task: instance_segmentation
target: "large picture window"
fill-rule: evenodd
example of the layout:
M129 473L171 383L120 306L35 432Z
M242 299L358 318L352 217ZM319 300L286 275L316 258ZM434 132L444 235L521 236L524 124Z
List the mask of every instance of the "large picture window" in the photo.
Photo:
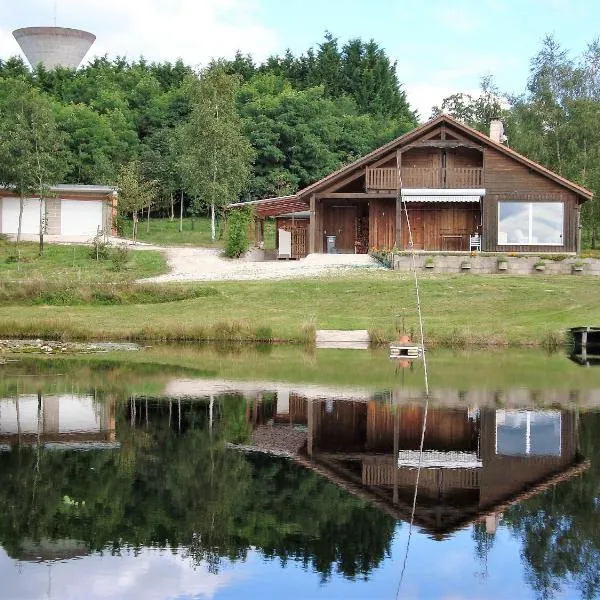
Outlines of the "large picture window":
M543 245L560 246L564 244L563 238L564 222L564 204L559 202L515 202L499 201L498 206L498 245Z

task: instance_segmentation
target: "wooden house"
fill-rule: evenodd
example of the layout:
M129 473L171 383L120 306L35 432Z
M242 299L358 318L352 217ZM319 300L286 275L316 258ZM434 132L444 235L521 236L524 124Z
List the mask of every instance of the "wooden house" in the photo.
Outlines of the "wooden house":
M371 248L407 250L411 247L426 251L470 251L473 247L490 252L529 252L574 253L579 250L579 216L581 204L592 197L592 192L566 179L510 149L505 143L501 121L492 121L489 137L446 115L441 115L345 166L293 195L254 201L255 216L260 219L309 210L307 253L367 253Z

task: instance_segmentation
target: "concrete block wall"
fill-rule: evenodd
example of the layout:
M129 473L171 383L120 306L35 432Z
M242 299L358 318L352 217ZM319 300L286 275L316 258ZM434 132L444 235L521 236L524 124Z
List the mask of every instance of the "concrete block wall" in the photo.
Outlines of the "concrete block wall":
M59 198L52 198L45 201L46 207L46 228L45 233L49 235L60 235L61 231L61 202Z
M498 268L498 256L475 255L475 256L418 253L414 259L418 270L425 272L449 274L454 273L463 273L529 275L556 274L566 275L575 274L600 275L600 259L570 257L554 261L542 256L513 256L501 257L506 259L508 266L507 270L501 272ZM394 256L393 269L406 272L412 270L412 257L407 253ZM534 267L540 260L544 262L544 271L539 271ZM574 271L574 266L581 264L583 262L583 271ZM464 268L465 262L471 268ZM432 263L433 267L425 266Z

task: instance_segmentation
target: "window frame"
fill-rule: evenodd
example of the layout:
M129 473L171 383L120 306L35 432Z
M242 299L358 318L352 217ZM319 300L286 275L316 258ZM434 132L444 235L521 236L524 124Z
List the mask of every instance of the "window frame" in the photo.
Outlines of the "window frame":
M565 202L539 201L514 200L499 200L497 204L497 246L536 246L565 247ZM500 242L500 212L502 204L517 204L528 205L528 242ZM561 207L561 226L560 243L552 242L532 242L533 232L533 205L548 204L556 205Z

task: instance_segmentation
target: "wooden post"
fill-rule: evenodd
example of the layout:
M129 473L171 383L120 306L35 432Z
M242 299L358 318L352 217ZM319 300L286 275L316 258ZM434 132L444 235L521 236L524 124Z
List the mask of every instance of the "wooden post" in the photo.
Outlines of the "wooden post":
M399 190L396 200L396 212L395 225L396 229L395 234L395 246L398 250L402 250L402 239L401 235L402 221L402 204L401 193Z
M317 252L316 227L316 198L315 194L311 194L310 199L310 212L309 235L309 250L312 254Z
M582 331L581 336L582 360L585 361L587 360L587 344L589 327L586 328L586 329Z
M403 245L402 236L402 198L401 196L403 184L402 177L402 151L400 148L397 152L398 185L397 189L396 208L396 224L395 245L400 251Z

